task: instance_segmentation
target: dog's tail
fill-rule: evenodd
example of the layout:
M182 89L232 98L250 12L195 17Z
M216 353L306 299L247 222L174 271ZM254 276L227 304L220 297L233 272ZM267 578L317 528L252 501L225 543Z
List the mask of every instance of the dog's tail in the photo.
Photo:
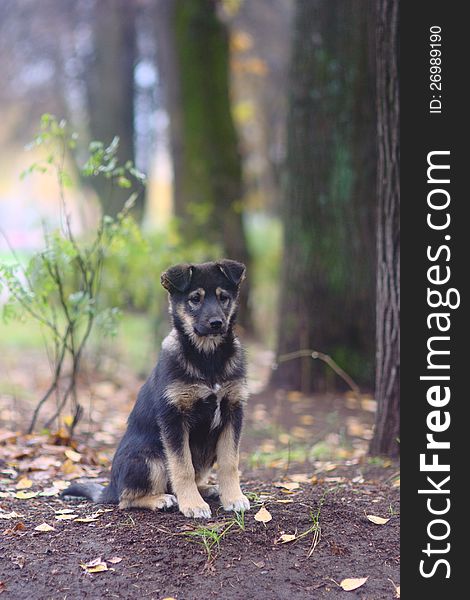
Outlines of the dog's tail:
M108 486L104 486L95 482L88 483L73 483L61 493L61 497L67 499L67 497L84 497L96 503L110 503L115 504L117 501Z

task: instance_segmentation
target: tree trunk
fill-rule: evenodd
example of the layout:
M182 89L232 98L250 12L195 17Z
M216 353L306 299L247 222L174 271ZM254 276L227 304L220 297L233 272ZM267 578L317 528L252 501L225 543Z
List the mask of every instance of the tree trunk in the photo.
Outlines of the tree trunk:
M298 0L294 26L290 74L287 152L283 191L284 252L282 275L278 357L302 349L314 349L330 355L347 371L360 382L370 385L373 377L375 234L374 230L375 184L375 164L374 149L375 129L373 69L369 51L369 34L372 11L369 0ZM275 385L306 391L325 390L333 376L326 366L308 357L281 362L272 379Z
M136 0L95 0L93 7L93 38L94 54L87 81L87 89L90 135L92 139L98 140L108 145L115 136L119 137L118 157L121 164L129 160L134 161L134 70L136 59ZM110 185L110 181L100 177L93 180L104 213L115 217L129 196L129 190ZM143 198L139 198L135 206L135 215L140 220L143 210Z
M377 308L376 399L378 403L375 431L370 447L371 454L398 455L400 430L399 414L400 406L400 338L399 333L400 305L400 253L399 238L400 232L399 209L400 205L399 186L399 90L398 67L398 0L378 0L377 43L378 148L379 154L378 167L377 288Z
M244 262L248 267L250 263L242 219L243 186L241 164L237 135L231 111L229 76L229 40L226 26L217 15L217 3L213 0L160 0L159 6L162 22L157 29L160 72L164 78L165 98L170 121L170 138L174 170L174 208L185 240L189 243L203 240L220 245L227 257ZM246 282L242 288L241 307L241 321L247 327L250 322L247 302L248 288ZM170 27L163 27L166 21Z

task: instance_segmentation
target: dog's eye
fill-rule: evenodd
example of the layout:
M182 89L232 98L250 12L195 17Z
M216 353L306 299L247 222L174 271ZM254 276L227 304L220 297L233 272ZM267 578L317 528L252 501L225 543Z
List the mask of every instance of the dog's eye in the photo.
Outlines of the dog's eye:
M189 298L189 301L194 304L199 304L201 300L201 295L197 293L198 294L195 294Z
M223 303L227 303L230 299L230 298L227 294L221 293L219 297L220 301Z

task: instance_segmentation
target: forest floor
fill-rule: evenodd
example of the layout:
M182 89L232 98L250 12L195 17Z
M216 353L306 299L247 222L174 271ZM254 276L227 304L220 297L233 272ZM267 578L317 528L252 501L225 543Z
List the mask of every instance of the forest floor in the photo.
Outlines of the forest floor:
M104 380L90 375L81 384L81 402L91 407L72 441L68 440L63 429L29 436L19 433L26 425L17 415L32 414L28 398L0 390L0 594L6 598L38 600L122 598L197 600L208 598L274 600L331 598L390 599L399 597L399 508L400 482L398 465L387 460L371 459L366 453L374 418L375 403L368 395L336 394L311 397L296 393L261 389L269 369L270 355L256 350L256 370L249 375L253 393L247 411L241 454L242 488L249 497L253 508L238 519L220 509L217 501L211 502L213 518L204 522L184 518L177 510L154 513L142 510L119 511L116 507L80 502L63 502L58 495L71 479L84 478L106 481L110 462L141 381L121 369L118 376ZM9 362L8 380L31 390L44 388L44 376L33 355L21 358L33 366L26 371ZM6 374L0 370L0 385Z

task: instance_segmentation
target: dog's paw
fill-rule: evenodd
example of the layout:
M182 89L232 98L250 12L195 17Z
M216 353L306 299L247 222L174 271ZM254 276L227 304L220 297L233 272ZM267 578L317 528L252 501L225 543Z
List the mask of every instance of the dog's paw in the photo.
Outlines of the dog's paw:
M158 496L156 500L156 508L154 509L168 509L178 504L175 496L171 494L163 494L159 496Z
M229 511L233 511L237 512L246 511L250 509L250 503L247 497L243 493L240 497L223 502L223 506L224 510Z
M208 519L212 517L210 506L206 502L202 502L197 505L191 505L185 506L179 505L180 510L186 517L191 518L199 518Z

